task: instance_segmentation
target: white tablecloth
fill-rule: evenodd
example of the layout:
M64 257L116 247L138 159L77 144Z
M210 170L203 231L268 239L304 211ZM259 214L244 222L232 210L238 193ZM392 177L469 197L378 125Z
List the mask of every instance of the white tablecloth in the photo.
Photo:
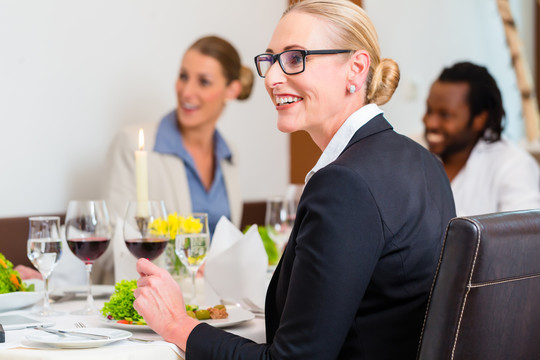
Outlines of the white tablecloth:
M6 342L0 344L0 359L71 359L82 360L86 359L97 360L122 360L143 359L176 360L185 358L183 352L173 344L165 342L161 337L152 331L129 331L133 333L133 337L156 340L150 343L138 343L126 340L119 341L102 347L89 349L62 349L39 347L26 340L26 335L37 330L31 329L6 331ZM64 312L63 315L43 319L55 322L54 328L74 328L75 322L81 321L88 327L109 327L109 325L98 316L89 316L71 315L70 312L83 307L85 299L52 304L52 309ZM234 333L260 343L265 342L265 334L264 319L256 318L246 322L223 330ZM101 308L106 299L95 299L96 307ZM8 313L29 314L30 309L24 309Z

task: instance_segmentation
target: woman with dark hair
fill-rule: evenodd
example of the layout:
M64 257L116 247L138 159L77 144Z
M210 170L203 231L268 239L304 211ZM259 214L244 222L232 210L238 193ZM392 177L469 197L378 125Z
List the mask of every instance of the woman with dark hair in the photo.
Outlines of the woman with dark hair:
M323 152L316 165L308 175L290 238L268 288L265 306L266 344L258 344L197 321L186 314L181 290L166 272L143 258L136 263L140 276L133 306L156 332L185 351L188 359L414 359L419 339L428 298L447 222L455 215L450 187L440 161L428 151L408 138L395 133L378 106L391 98L399 79L399 68L393 60L381 58L375 29L363 10L348 0L305 0L294 5L281 17L265 53L255 56L257 68L278 114L277 128L285 132L306 130Z

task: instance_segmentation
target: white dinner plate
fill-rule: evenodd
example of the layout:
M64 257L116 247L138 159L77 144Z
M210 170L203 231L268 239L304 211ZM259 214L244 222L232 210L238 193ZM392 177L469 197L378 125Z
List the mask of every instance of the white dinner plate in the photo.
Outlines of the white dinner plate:
M208 324L218 328L230 327L244 322L249 321L255 318L255 315L251 312L245 309L234 306L230 306L232 307L227 307L227 311L229 315L227 319L223 319L203 320L202 322L208 323Z
M34 304L39 301L42 300L44 295L43 290L43 280L25 280L24 283L29 284L34 284L35 288L35 291L21 292L19 291L10 293L0 294L0 312L4 312L19 309L21 309Z
M79 336L71 335L66 336L53 334L41 331L35 331L25 337L30 341L58 348L92 348L99 347L131 337L132 333L122 330L102 328L75 328L73 329L62 329L62 330L82 332L109 336L111 339L92 339Z
M232 306L226 308L229 315L227 319L217 319L203 320L200 322L203 322L218 328L223 328L232 326L254 319L255 315L249 311L238 307ZM127 330L148 330L152 331L152 329L147 325L124 324L116 322L116 320L109 320L105 318L102 318L107 324L113 327L119 328Z

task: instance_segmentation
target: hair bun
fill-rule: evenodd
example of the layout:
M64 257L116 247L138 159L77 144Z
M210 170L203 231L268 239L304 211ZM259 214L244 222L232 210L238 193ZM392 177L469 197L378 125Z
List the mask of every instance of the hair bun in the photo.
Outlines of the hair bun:
M242 65L240 71L239 78L240 84L241 82L242 89L238 97L236 98L239 100L243 100L248 99L251 93L254 81L254 75L252 70L246 66Z
M400 78L400 72L398 64L393 59L383 58L376 68L373 74L368 91L367 96L368 103L374 103L378 105L382 105L388 102L397 88Z

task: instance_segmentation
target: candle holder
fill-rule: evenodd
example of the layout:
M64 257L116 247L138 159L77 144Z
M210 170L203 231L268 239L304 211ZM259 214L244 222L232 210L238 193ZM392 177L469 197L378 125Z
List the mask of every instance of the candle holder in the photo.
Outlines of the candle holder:
M135 221L139 230L141 237L144 237L145 234L147 234L149 222L149 217L147 216L135 216Z

